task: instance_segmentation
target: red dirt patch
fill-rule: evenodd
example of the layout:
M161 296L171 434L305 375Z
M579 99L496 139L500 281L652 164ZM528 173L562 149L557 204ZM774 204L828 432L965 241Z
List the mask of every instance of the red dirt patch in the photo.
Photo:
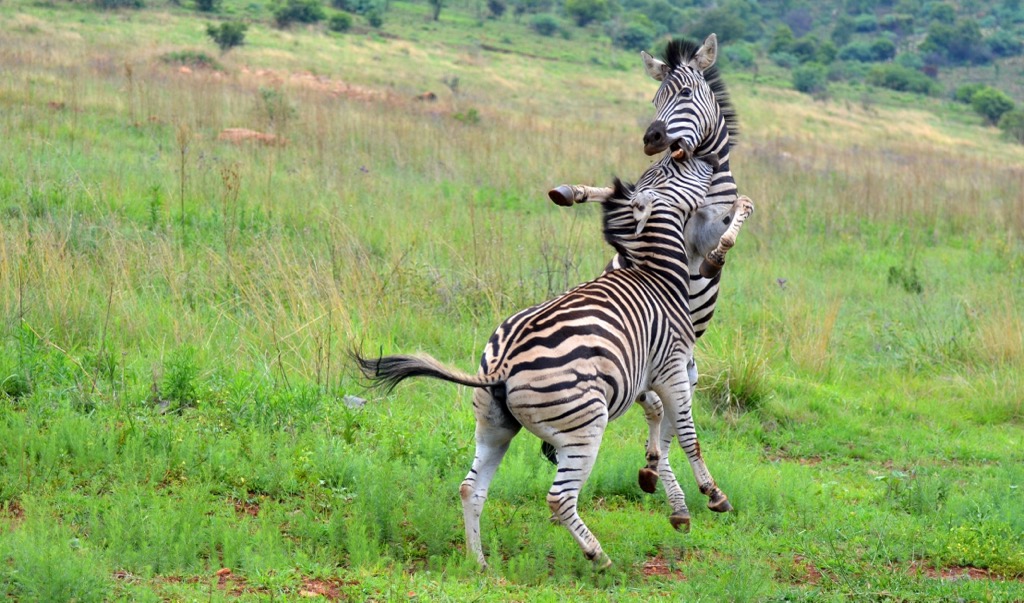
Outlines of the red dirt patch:
M246 515L253 517L257 517L260 511L260 507L259 503L252 499L248 499L244 500L232 498L231 501L237 514L241 516Z
M646 578L657 577L661 577L676 580L686 580L685 576L681 570L671 568L668 562L659 555L646 561L641 569L642 573Z
M798 554L793 554L792 563L784 579L789 582L795 584L807 584L816 585L820 583L824 575L812 562L802 555Z
M0 504L0 517L8 517L11 521L11 528L21 523L24 519L25 513L23 508L16 499L12 499L4 503Z
M1024 583L1024 576L1013 577L994 573L987 569L968 566L949 566L936 568L923 561L913 561L907 569L908 573L926 576L930 578L950 581L967 580L1012 580Z
M303 578L303 582L298 592L301 597L314 598L323 597L330 601L340 600L346 597L340 592L342 587L348 585L355 584L355 582L341 580L336 578L326 579Z

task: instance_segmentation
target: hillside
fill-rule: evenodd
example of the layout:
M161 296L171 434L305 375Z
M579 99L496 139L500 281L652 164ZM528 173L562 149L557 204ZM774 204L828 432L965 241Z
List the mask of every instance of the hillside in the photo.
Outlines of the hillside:
M554 475L531 435L517 436L494 482L482 521L488 571L464 561L459 486L474 454L470 392L434 381L404 384L390 394L366 389L347 354L425 352L471 372L491 331L505 316L599 274L609 257L595 207L555 208L544 195L552 185L637 177L650 162L640 144L655 87L634 50L623 49L601 22L540 34L530 11L491 20L487 3L445 4L435 22L431 5L400 2L360 9L345 32L331 31L330 19L276 27L277 4L226 0L208 14L173 2L99 11L94 3L7 1L0 5L0 448L0 595L15 600L454 600L1010 601L1024 599L1024 405L1024 148L946 94L921 95L833 80L824 94L804 95L759 39L747 42L756 62L745 68L723 50L724 75L742 123L732 162L739 186L758 206L729 258L715 320L699 347L695 418L709 467L737 510L724 516L709 512L678 448L671 457L694 516L691 533L672 531L664 494L644 495L635 483L647 430L637 409L610 425L580 508L615 564L597 574L562 528L550 525L545 496ZM206 28L240 19L246 24L244 44L219 53ZM825 39L828 15L815 13L813 34ZM878 20L896 8L876 6Z

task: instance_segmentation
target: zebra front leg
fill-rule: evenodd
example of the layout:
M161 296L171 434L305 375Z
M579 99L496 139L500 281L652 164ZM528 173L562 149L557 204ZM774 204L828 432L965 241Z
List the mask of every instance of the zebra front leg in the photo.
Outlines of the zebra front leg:
M598 569L604 569L610 566L612 562L604 552L599 542L579 516L577 507L579 493L592 471L607 422L607 412L602 399L600 414L594 417L585 429L568 432L564 430L551 435L550 442L555 448L558 468L555 479L547 495L547 503L555 519L569 531L577 542L586 558L592 561Z
M657 472L661 455L661 447L659 446L661 426L663 417L663 407L660 398L652 392L646 392L637 398L637 403L643 408L649 428L646 450L646 466L639 470L638 479L640 489L647 493L652 493L656 491L658 476Z
M512 439L520 429L519 423L503 420L504 412L486 390L477 390L474 395L474 409L477 417L476 434L476 450L472 467L460 487L460 497L462 501L466 536L467 555L476 559L482 568L486 568L487 564L483 553L480 532L480 519L491 481Z
M663 417L660 432L660 443L661 457L659 462L658 471L672 512L669 518L673 529L689 532L691 523L691 517L685 501L685 495L676 478L670 464L669 457L672 444L675 438L675 428L667 413ZM652 391L648 395L657 396Z
M734 245L740 228L745 220L753 213L754 207L750 198L742 195L737 198L732 222L720 239L717 247L707 254L700 266L699 271L704 278L714 278L721 270L725 263L725 256Z
M607 187L593 187L582 185L559 185L548 192L549 198L557 205L568 207L578 203L582 203L590 201L600 202L608 199L613 194L614 189Z

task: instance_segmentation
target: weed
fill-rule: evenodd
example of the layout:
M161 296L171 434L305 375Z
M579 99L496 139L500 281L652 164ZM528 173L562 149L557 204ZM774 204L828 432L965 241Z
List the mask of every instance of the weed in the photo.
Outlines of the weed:
M185 345L174 350L164 364L164 371L163 386L161 390L162 397L168 401L176 404L178 410L195 406L198 399L198 382L199 368L197 362L197 349L190 345Z
M912 266L908 269L896 266L890 266L888 273L888 283L891 285L899 285L902 289L908 293L919 294L923 293L924 289L917 271L916 267Z

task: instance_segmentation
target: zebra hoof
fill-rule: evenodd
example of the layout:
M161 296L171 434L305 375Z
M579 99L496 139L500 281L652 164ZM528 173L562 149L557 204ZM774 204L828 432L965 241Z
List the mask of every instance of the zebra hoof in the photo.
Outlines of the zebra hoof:
M657 472L647 467L644 467L639 470L638 481L641 490L647 493L654 493L659 479Z
M716 489L716 490L712 495L707 505L710 510L714 512L721 513L732 511L733 509L726 496L721 491Z
M669 519L672 526L675 530L684 532L685 533L689 533L691 526L691 519L689 514L672 514Z
M549 199L557 205L565 207L571 207L574 203L574 196L571 188L566 185L561 185L548 192Z
M707 279L711 279L719 275L722 269L722 266L716 266L705 259L702 262L699 268L699 272L702 277Z
M612 561L607 554L602 551L592 558L593 565L598 571L602 571L607 569L612 565Z

